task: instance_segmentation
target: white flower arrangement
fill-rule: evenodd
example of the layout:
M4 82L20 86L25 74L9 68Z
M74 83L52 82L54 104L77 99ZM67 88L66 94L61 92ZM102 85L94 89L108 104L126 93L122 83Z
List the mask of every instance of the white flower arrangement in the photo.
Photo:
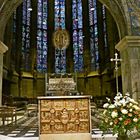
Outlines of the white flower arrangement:
M109 98L107 98L107 100L108 102L103 105L104 111L102 115L102 119L100 127L102 130L106 131L111 129L113 132L113 134L126 135L129 130L129 132L135 130L140 131L140 107L138 106L138 102L134 101L134 99L132 99L128 93L125 95L124 96L120 93L118 93L115 97L113 102L113 104Z

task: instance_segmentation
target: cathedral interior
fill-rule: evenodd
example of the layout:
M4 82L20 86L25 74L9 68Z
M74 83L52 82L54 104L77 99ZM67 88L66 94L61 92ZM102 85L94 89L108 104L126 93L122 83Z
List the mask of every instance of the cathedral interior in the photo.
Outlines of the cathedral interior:
M103 4L98 1L94 4L92 0L89 4L87 1L83 1L83 8L81 1L68 2L56 2L54 6L54 1L50 2L45 1L44 3L25 1L17 7L9 18L6 25L3 40L4 44L8 47L8 51L4 54L3 63L3 81L2 92L3 96L14 97L29 98L33 99L37 97L45 94L45 73L53 73L57 74L62 73L71 73L77 76L77 91L80 93L91 95L95 98L101 99L105 96L113 96L116 91L114 71L114 63L109 60L115 57L114 55L117 50L115 50L115 46L120 40L118 29L114 19L108 9ZM64 29L68 32L69 38L68 37L69 42L67 46L61 49L58 43L54 44L53 35L58 28ZM122 91L121 85L121 75L119 75L119 90ZM31 6L32 11L28 10ZM120 66L118 63L119 70L120 72ZM81 9L77 9L80 5ZM39 7L40 11L36 9Z
M106 97L113 99L117 92L125 93L129 92L132 98L139 102L140 100L140 18L139 14L140 10L140 0L58 0L0 0L0 105L14 107L21 113L26 110L26 115L32 118L34 123L36 122L34 118L36 111L29 115L27 111L27 105L38 104L38 97L43 96L68 96L91 95L91 103L95 104L97 108L102 108L102 106L106 101ZM18 123L22 125L22 120Z

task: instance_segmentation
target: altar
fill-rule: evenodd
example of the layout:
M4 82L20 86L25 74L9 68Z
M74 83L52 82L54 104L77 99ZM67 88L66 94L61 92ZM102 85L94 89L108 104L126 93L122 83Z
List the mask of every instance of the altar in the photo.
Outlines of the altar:
M90 102L90 96L48 96L44 97L38 97L39 109L39 139L42 140L68 140L91 140L91 121Z

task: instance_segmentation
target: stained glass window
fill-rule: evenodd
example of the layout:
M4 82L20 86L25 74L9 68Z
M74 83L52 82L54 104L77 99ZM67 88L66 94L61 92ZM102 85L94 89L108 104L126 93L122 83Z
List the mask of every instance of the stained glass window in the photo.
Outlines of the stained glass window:
M55 0L55 4L54 9L55 7L54 11L55 9L55 30L64 29L65 29L65 0ZM66 49L56 49L55 52L55 72L58 73L65 73L66 71Z
M48 40L47 42L48 36L47 32L48 12L47 14L48 8L48 0L38 0L37 11L37 54L37 62L36 67L38 72L47 72L47 62L48 44ZM74 71L77 72L83 72L83 29L82 4L82 0L72 0L72 19L73 23L72 32L73 42L71 42L73 45L73 51L74 56L73 60L74 64ZM89 26L90 32L90 41L91 63L91 70L98 70L99 66L99 61L98 40L98 35L97 18L97 14L96 1L98 0L89 0L89 20L90 28ZM31 70L30 53L31 49L30 48L30 17L31 13L32 12L27 9L31 7L31 0L24 0L23 3L23 18L22 23L23 21L22 34L22 54L24 65L24 70L29 71ZM54 0L54 26L55 30L62 30L66 28L65 25L66 20L65 13L65 0ZM58 73L65 73L66 71L66 49L62 49L56 48L55 51L55 72ZM105 11L105 7L103 6L102 10L103 16L103 29L104 34L105 50L107 50L107 40Z
M96 0L89 0L89 15L90 31L90 44L91 60L91 69L93 70L97 70L99 67L99 59L98 44L98 36L97 21L97 11L96 4Z
M30 71L30 65L31 67L30 62L30 14L31 16L30 12L32 12L27 9L31 7L31 3L30 0L23 0L23 15L22 24L23 22L22 31L22 55L23 63L23 67L25 71Z
M106 64L110 61L108 56L109 54L107 53L109 53L108 49L107 38L107 33L106 20L106 10L104 5L102 6L103 20L103 26L104 40L105 53L105 57L108 59L105 59L105 64Z
M12 56L11 63L12 67L16 66L15 65L16 57L16 29L17 31L16 26L16 11L14 11L13 16L13 43L12 41L13 45L13 46L11 50L12 51L11 54L12 55L11 58Z
M43 73L47 71L47 53L48 49L47 38L47 15L48 17L47 8L47 0L38 0L37 19L37 28L38 26L37 31L37 70L38 72L42 72Z
M83 32L82 27L83 29L82 9L82 4L81 0L73 0L72 6L72 10L73 26L73 42L74 58L74 71L77 72L75 71L79 72L83 71Z

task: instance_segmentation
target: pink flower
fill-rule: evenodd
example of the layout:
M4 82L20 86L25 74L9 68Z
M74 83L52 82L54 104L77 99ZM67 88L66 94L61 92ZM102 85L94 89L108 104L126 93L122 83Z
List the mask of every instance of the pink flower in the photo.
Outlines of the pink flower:
M128 125L131 121L130 119L126 119L124 122L124 125Z

